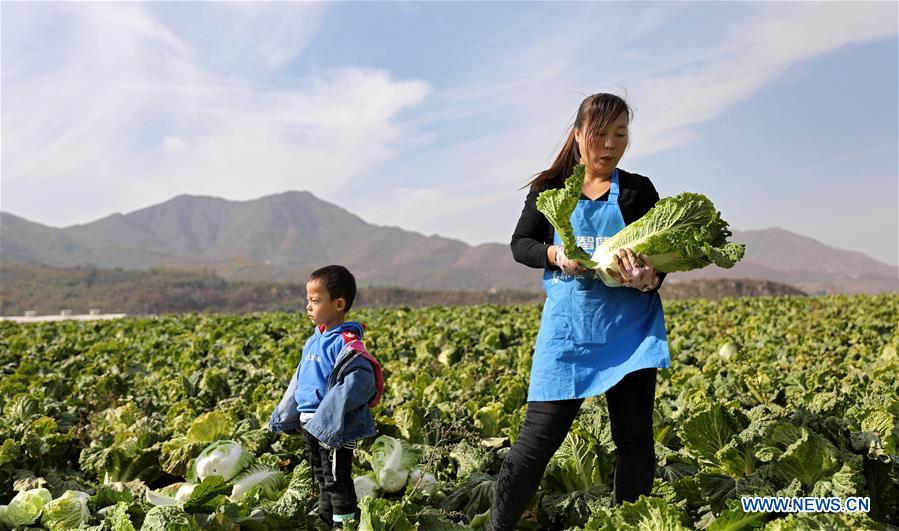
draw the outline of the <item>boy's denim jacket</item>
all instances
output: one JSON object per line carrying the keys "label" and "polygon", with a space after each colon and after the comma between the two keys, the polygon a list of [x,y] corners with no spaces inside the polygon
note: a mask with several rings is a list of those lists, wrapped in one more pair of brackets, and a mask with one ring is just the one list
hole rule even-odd
{"label": "boy's denim jacket", "polygon": [[[327,390],[312,419],[302,427],[327,447],[338,448],[363,438],[375,435],[375,425],[369,406],[377,403],[383,388],[383,380],[378,362],[366,351],[363,343],[357,339],[346,343],[338,356],[328,379]],[[271,431],[292,431],[301,428],[300,416],[294,396],[299,372],[299,365],[281,401],[272,414],[269,426]]]}

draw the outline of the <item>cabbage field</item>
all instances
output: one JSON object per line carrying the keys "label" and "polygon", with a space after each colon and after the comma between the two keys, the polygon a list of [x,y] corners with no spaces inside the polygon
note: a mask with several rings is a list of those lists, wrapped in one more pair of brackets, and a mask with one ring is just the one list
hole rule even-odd
{"label": "cabbage field", "polygon": [[[603,397],[587,400],[565,442],[548,467],[541,488],[519,525],[527,529],[876,529],[899,524],[899,295],[666,301],[665,305],[673,367],[660,371],[655,416],[657,472],[652,495],[613,509],[608,506],[615,454]],[[0,325],[0,527],[117,530],[207,529],[232,530],[316,529],[316,495],[299,437],[267,432],[267,421],[290,379],[311,326],[305,315],[273,313],[244,315],[186,315],[104,321]],[[362,529],[476,529],[485,523],[499,466],[523,419],[531,354],[539,323],[539,305],[359,310],[349,316],[367,323],[366,344],[385,366],[385,397],[374,411],[380,439],[362,441],[353,470],[362,499]],[[870,497],[870,513],[744,514],[738,498],[748,495]]]}

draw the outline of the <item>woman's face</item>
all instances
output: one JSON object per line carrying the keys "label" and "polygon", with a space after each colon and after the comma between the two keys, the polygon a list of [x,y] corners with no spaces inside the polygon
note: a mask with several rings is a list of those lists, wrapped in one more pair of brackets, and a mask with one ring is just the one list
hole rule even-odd
{"label": "woman's face", "polygon": [[611,173],[623,155],[628,145],[628,113],[622,112],[608,127],[599,131],[591,131],[589,124],[585,124],[582,130],[576,130],[575,134],[581,156],[581,161],[590,172],[603,175]]}

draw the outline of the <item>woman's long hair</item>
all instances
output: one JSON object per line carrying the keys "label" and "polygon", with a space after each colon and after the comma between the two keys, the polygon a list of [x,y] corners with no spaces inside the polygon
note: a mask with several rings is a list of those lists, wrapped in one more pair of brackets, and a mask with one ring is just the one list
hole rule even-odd
{"label": "woman's long hair", "polygon": [[622,112],[626,112],[629,124],[632,118],[632,110],[624,99],[613,94],[605,93],[598,93],[587,97],[581,103],[578,108],[574,123],[560,152],[551,167],[539,173],[525,186],[531,189],[537,189],[541,190],[560,187],[571,174],[581,157],[575,137],[575,130],[582,130],[585,124],[588,128],[586,139],[596,137],[600,131],[608,127],[619,117]]}

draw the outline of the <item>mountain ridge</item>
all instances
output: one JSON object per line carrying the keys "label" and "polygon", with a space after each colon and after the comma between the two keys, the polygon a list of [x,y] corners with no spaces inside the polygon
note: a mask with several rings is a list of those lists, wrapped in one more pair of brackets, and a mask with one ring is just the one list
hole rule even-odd
{"label": "mountain ridge", "polygon": [[[315,268],[325,263],[343,263],[352,270],[361,284],[433,290],[479,290],[510,289],[540,291],[541,272],[514,262],[507,244],[489,243],[470,245],[458,239],[424,234],[399,227],[376,225],[307,191],[293,190],[249,200],[234,201],[212,196],[181,194],[161,203],[126,213],[114,213],[87,223],[55,228],[0,211],[0,253],[5,261],[60,267],[84,265],[141,270],[166,266],[214,270],[228,280],[300,282]],[[899,291],[899,269],[855,251],[839,249],[779,227],[746,231],[735,231],[732,240],[748,244],[746,258],[729,271],[714,267],[669,275],[668,283],[702,278],[749,278],[787,283],[810,294]]]}

